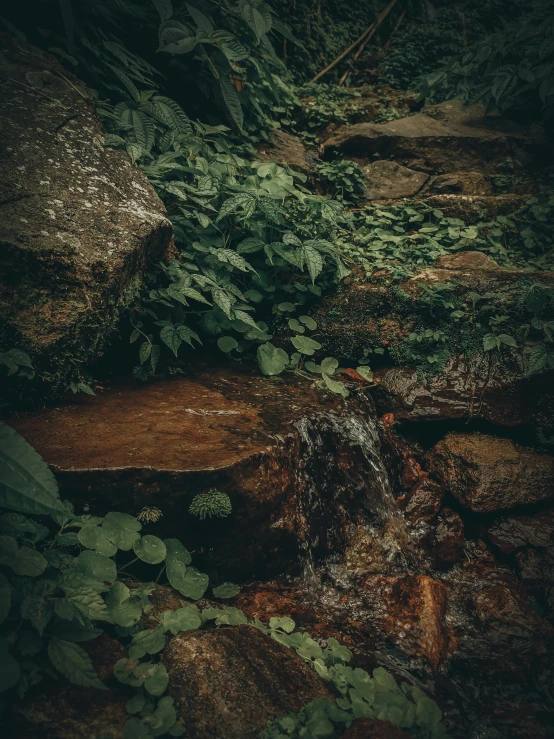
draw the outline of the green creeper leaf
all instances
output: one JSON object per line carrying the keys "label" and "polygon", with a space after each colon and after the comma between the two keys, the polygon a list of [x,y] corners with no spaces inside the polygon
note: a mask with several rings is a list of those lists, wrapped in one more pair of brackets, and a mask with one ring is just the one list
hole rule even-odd
{"label": "green creeper leaf", "polygon": [[107,582],[112,584],[116,582],[117,578],[117,570],[115,562],[111,559],[95,552],[91,550],[85,550],[78,555],[77,560],[77,564],[81,572],[96,581]]}
{"label": "green creeper leaf", "polygon": [[164,631],[169,630],[172,634],[176,635],[182,631],[194,630],[200,628],[202,621],[201,617],[198,611],[193,610],[193,608],[187,606],[174,611],[165,611],[159,618]]}
{"label": "green creeper leaf", "polygon": [[108,540],[114,544],[119,549],[126,551],[131,550],[136,540],[140,538],[139,532],[142,528],[141,523],[134,517],[128,514],[115,512],[109,512],[105,517],[102,523],[102,528]]}
{"label": "green creeper leaf", "polygon": [[182,340],[177,330],[172,326],[165,326],[160,333],[160,338],[177,357],[178,350],[182,342]]}
{"label": "green creeper leaf", "polygon": [[502,343],[502,344],[513,347],[517,347],[517,343],[514,337],[511,336],[506,334],[500,334],[498,338]]}
{"label": "green creeper leaf", "polygon": [[53,475],[49,468],[40,456],[19,434],[4,423],[0,422],[0,506],[8,508],[13,511],[25,514],[68,514],[59,497],[57,484]]}
{"label": "green creeper leaf", "polygon": [[137,693],[128,701],[126,705],[126,709],[129,714],[133,714],[140,713],[143,709],[145,705],[146,701],[145,695],[141,693]]}
{"label": "green creeper leaf", "polygon": [[133,548],[136,555],[142,560],[150,564],[158,564],[164,561],[166,554],[166,548],[164,542],[158,537],[151,535],[145,535],[134,543]]}
{"label": "green creeper leaf", "polygon": [[21,670],[18,662],[12,655],[8,653],[6,648],[5,654],[2,650],[0,657],[0,693],[4,692],[15,686],[19,680],[21,675]]}
{"label": "green creeper leaf", "polygon": [[204,594],[208,586],[209,580],[208,576],[200,572],[195,567],[188,567],[183,575],[176,580],[178,586],[173,585],[170,579],[170,582],[181,594],[193,600],[199,600]]}
{"label": "green creeper leaf", "polygon": [[326,374],[322,372],[322,378],[325,385],[330,391],[336,394],[340,395],[345,398],[348,397],[349,393],[347,389],[343,383],[338,381],[334,380]]}
{"label": "green creeper leaf", "polygon": [[331,376],[335,373],[340,363],[336,359],[331,357],[326,357],[321,363],[321,371],[325,374]]}
{"label": "green creeper leaf", "polygon": [[190,14],[194,20],[199,29],[205,32],[209,38],[214,34],[214,29],[212,24],[208,18],[196,8],[194,6],[187,4],[187,9]]}
{"label": "green creeper leaf", "polygon": [[30,621],[32,625],[38,632],[42,636],[44,630],[48,624],[54,612],[53,603],[45,598],[37,594],[27,594],[24,598],[21,604],[20,612],[22,619]]}
{"label": "green creeper leaf", "polygon": [[300,250],[313,283],[315,282],[316,277],[320,274],[323,269],[323,258],[318,250],[309,242],[305,242]]}
{"label": "green creeper leaf", "polygon": [[313,318],[304,315],[299,317],[299,321],[305,325],[309,330],[314,330],[317,328],[317,324],[315,320]]}
{"label": "green creeper leaf", "polygon": [[295,622],[291,618],[285,617],[271,617],[269,624],[270,629],[280,629],[284,631],[289,634],[293,632],[295,628]]}
{"label": "green creeper leaf", "polygon": [[166,639],[162,631],[158,629],[146,629],[134,635],[132,642],[129,648],[129,655],[131,659],[139,660],[147,654],[155,654],[162,650],[166,644]]}
{"label": "green creeper leaf", "polygon": [[54,667],[72,683],[86,687],[94,687],[100,689],[106,689],[106,687],[98,678],[96,674],[90,658],[84,649],[76,643],[56,638],[51,638],[48,644],[48,655]]}
{"label": "green creeper leaf", "polygon": [[239,586],[229,582],[226,582],[221,585],[217,587],[213,588],[212,592],[215,597],[225,599],[234,597],[239,594],[241,590]]}
{"label": "green creeper leaf", "polygon": [[304,336],[296,336],[291,339],[292,343],[297,350],[302,354],[310,356],[314,354],[316,350],[322,349],[322,345],[318,342],[308,337]]}
{"label": "green creeper leaf", "polygon": [[166,547],[166,564],[172,563],[177,561],[187,565],[193,560],[189,552],[177,538],[164,539],[164,543]]}
{"label": "green creeper leaf", "polygon": [[217,625],[231,625],[231,626],[247,624],[248,620],[242,610],[226,606],[221,615],[217,617],[216,622]]}
{"label": "green creeper leaf", "polygon": [[237,348],[239,343],[232,337],[228,336],[224,336],[219,338],[217,342],[218,346],[224,353],[228,353]]}
{"label": "green creeper leaf", "polygon": [[99,554],[109,557],[111,557],[117,553],[117,546],[112,543],[106,536],[105,531],[100,526],[92,525],[86,525],[79,530],[77,537],[79,542],[86,548],[93,549]]}
{"label": "green creeper leaf", "polygon": [[499,348],[500,342],[496,335],[492,334],[487,334],[483,339],[483,346],[485,351],[493,350]]}
{"label": "green creeper leaf", "polygon": [[142,607],[140,597],[132,596],[126,585],[120,581],[117,581],[110,590],[106,598],[106,603],[111,620],[116,624],[125,628],[129,628],[135,625],[140,619],[142,615]]}
{"label": "green creeper leaf", "polygon": [[108,622],[112,621],[107,606],[102,597],[99,593],[87,587],[83,587],[75,590],[67,595],[68,602],[87,618],[91,620],[103,620]]}
{"label": "green creeper leaf", "polygon": [[289,356],[283,349],[277,348],[270,343],[266,342],[258,347],[257,352],[257,357],[258,363],[263,374],[267,376],[278,375],[284,371],[289,361]]}
{"label": "green creeper leaf", "polygon": [[36,577],[42,574],[45,570],[48,564],[44,556],[39,552],[23,545],[19,550],[16,558],[11,564],[12,569],[16,575],[32,577]]}
{"label": "green creeper leaf", "polygon": [[163,694],[167,688],[169,678],[165,667],[162,663],[158,663],[155,667],[153,674],[145,679],[144,686],[148,693],[155,696],[159,696]]}

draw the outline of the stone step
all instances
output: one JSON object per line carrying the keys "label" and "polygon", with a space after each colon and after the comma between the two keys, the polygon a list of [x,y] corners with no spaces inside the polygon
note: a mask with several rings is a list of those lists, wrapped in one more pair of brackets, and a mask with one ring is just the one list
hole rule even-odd
{"label": "stone step", "polygon": [[[217,550],[218,571],[236,577],[245,572],[250,576],[298,567],[301,552],[313,544],[315,555],[324,555],[340,546],[348,520],[361,504],[353,504],[359,492],[352,480],[359,477],[359,486],[368,472],[367,462],[341,435],[340,423],[352,417],[369,416],[372,408],[369,400],[342,400],[322,393],[305,379],[262,378],[257,368],[245,369],[242,364],[240,370],[225,369],[195,372],[194,376],[141,385],[127,379],[115,382],[96,397],[83,396],[47,409],[3,419],[33,445],[55,472],[62,496],[71,500],[79,513],[87,505],[92,513],[102,515],[113,509],[137,515],[145,505],[159,508],[164,516],[151,526],[153,534],[185,538],[191,548],[205,544]],[[194,495],[214,488],[229,493],[234,511],[229,518],[201,522],[187,511]]]}

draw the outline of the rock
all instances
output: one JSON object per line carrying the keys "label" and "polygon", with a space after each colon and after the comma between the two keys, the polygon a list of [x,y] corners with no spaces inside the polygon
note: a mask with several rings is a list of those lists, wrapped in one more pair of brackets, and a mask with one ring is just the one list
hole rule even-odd
{"label": "rock", "polygon": [[526,549],[518,551],[515,555],[518,573],[526,592],[534,598],[535,602],[544,609],[544,615],[552,621],[554,617],[554,549],[550,547],[546,549]]}
{"label": "rock", "polygon": [[390,722],[373,719],[362,718],[355,720],[348,730],[342,735],[342,739],[409,739],[409,735]]}
{"label": "rock", "polygon": [[487,512],[512,508],[517,505],[541,502],[554,498],[554,457],[533,450],[507,439],[476,433],[449,433],[428,454],[428,470],[444,487],[447,492],[454,496],[467,507],[476,512]]}
{"label": "rock", "polygon": [[[59,63],[51,56],[3,33],[0,38],[4,62],[0,86],[3,101],[0,178],[0,199],[4,205],[0,233],[0,349],[7,350],[16,346],[27,352],[45,386],[37,391],[52,395],[66,389],[68,377],[81,364],[98,356],[114,328],[121,310],[130,303],[139,287],[148,261],[162,257],[173,233],[163,205],[138,167],[132,165],[126,153],[104,146],[104,133],[92,103],[81,92],[85,86],[67,71],[63,78],[45,69]],[[8,383],[3,383],[7,396],[14,392]],[[21,392],[28,398],[28,380]]]}
{"label": "rock", "polygon": [[446,617],[447,591],[443,583],[426,575],[407,575],[402,577],[369,576],[364,582],[364,592],[368,602],[375,602],[381,604],[374,616],[378,621],[380,632],[400,649],[408,655],[421,658],[435,670],[446,661],[455,646],[451,629]]}
{"label": "rock", "polygon": [[425,478],[411,490],[406,499],[404,510],[404,515],[412,524],[416,524],[420,521],[428,522],[436,516],[440,510],[444,493],[440,485],[432,480]]}
{"label": "rock", "polygon": [[486,195],[446,194],[426,195],[421,198],[426,204],[442,211],[445,217],[461,219],[468,225],[494,220],[499,216],[509,216],[526,204],[533,196],[529,194],[505,194],[493,196]]}
{"label": "rock", "polygon": [[305,174],[309,174],[314,172],[317,165],[317,153],[313,150],[307,149],[302,141],[298,138],[284,131],[277,130],[272,133],[273,142],[261,144],[258,148],[257,155],[259,160],[281,164],[288,164],[291,169]]}
{"label": "rock", "polygon": [[113,667],[117,660],[125,656],[125,651],[120,643],[103,635],[91,641],[82,643],[92,660],[99,677],[105,683],[114,682],[114,687],[106,691],[51,681],[44,691],[27,698],[21,703],[14,705],[15,719],[18,739],[36,739],[47,736],[51,739],[89,739],[93,737],[111,736],[115,739],[121,739],[124,725],[129,717],[124,707],[130,696],[117,688],[118,683],[113,676]]}
{"label": "rock", "polygon": [[481,172],[465,172],[452,172],[433,178],[426,191],[434,192],[439,194],[460,193],[473,196],[478,195],[483,196],[493,194],[493,186],[489,179]]}
{"label": "rock", "polygon": [[315,698],[331,699],[329,692],[317,675],[295,652],[250,626],[186,632],[172,639],[162,656],[170,677],[168,692],[174,698],[176,711],[186,726],[187,736],[191,739],[210,739],[223,736],[227,739],[256,739],[268,723],[292,711],[297,711]]}
{"label": "rock", "polygon": [[[53,469],[63,494],[81,510],[86,502],[99,516],[114,508],[137,515],[144,506],[158,507],[164,515],[155,525],[158,535],[186,538],[188,548],[200,550],[213,561],[220,576],[250,578],[300,567],[300,555],[308,545],[317,558],[342,548],[351,518],[362,505],[372,506],[374,471],[362,448],[350,442],[373,414],[371,400],[355,402],[324,394],[302,379],[261,378],[258,368],[244,366],[238,371],[224,369],[198,370],[190,379],[182,377],[146,385],[130,380],[117,382],[96,397],[80,396],[57,406],[5,419],[33,445]],[[230,494],[234,513],[228,518],[200,521],[187,512],[194,495],[215,488]]]}
{"label": "rock", "polygon": [[464,533],[464,524],[459,514],[448,508],[444,508],[438,516],[438,520],[434,532],[434,539],[432,543],[432,551],[437,565],[451,565],[461,560],[464,555],[464,546],[465,542]]}
{"label": "rock", "polygon": [[428,175],[410,169],[394,162],[386,160],[379,160],[364,167],[364,173],[369,185],[364,196],[370,200],[395,199],[413,196],[421,189],[428,179]]}
{"label": "rock", "polygon": [[539,142],[532,141],[527,130],[508,120],[492,116],[484,116],[485,108],[479,104],[464,109],[462,101],[454,100],[426,108],[425,112],[380,124],[363,123],[341,127],[325,144],[325,152],[334,155],[338,153],[370,156],[378,153],[383,158],[393,156],[396,161],[417,158],[422,159],[436,171],[466,171],[481,170],[484,161],[491,172],[509,156],[520,159],[525,156],[525,150],[538,148]]}
{"label": "rock", "polygon": [[492,525],[488,533],[488,539],[504,553],[509,554],[524,546],[545,547],[554,545],[554,510],[549,510],[539,514],[528,516],[517,516],[501,518]]}
{"label": "rock", "polygon": [[443,269],[498,269],[500,268],[497,262],[487,255],[478,251],[464,251],[449,255],[445,255],[439,258],[436,263],[436,267]]}

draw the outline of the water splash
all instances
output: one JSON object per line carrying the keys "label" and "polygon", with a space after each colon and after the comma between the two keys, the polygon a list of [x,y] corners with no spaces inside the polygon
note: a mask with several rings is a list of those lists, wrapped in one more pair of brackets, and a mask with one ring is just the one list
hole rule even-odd
{"label": "water splash", "polygon": [[368,524],[377,529],[390,558],[400,555],[405,559],[411,548],[410,536],[403,517],[397,506],[381,455],[379,434],[375,420],[369,415],[361,416],[358,411],[339,415],[333,412],[324,412],[313,418],[300,420],[294,424],[300,436],[302,448],[302,463],[297,472],[298,478],[302,477],[302,487],[306,492],[298,502],[298,519],[305,532],[304,547],[304,575],[306,584],[315,584],[317,580],[315,561],[317,557],[327,557],[348,540],[348,528],[352,526],[352,520],[344,509],[344,502],[351,500],[367,512]]}

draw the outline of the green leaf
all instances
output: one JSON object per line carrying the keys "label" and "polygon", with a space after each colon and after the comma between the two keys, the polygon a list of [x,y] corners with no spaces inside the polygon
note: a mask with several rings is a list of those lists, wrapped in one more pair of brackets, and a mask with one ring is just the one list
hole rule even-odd
{"label": "green leaf", "polygon": [[173,15],[173,11],[172,4],[171,0],[152,0],[160,16],[160,19],[162,22],[168,20]]}
{"label": "green leaf", "polygon": [[517,347],[517,343],[514,337],[511,336],[507,334],[500,334],[498,338],[502,343],[508,346],[515,347]]}
{"label": "green leaf", "polygon": [[309,330],[314,330],[317,328],[317,324],[315,320],[312,318],[308,316],[303,315],[299,317],[299,321],[305,325]]}
{"label": "green leaf", "polygon": [[159,618],[161,624],[164,631],[169,630],[174,636],[183,631],[194,630],[200,628],[202,621],[200,614],[196,611],[189,607],[184,607],[174,611],[165,611]]}
{"label": "green leaf", "polygon": [[142,560],[150,564],[158,564],[164,561],[166,554],[166,548],[164,542],[158,537],[151,535],[145,535],[134,543],[133,548],[136,555]]}
{"label": "green leaf", "polygon": [[316,350],[322,349],[322,345],[318,342],[308,337],[304,336],[296,336],[291,339],[291,341],[294,346],[300,353],[305,355],[312,356]]}
{"label": "green leaf", "polygon": [[493,350],[499,348],[500,342],[496,335],[492,334],[487,334],[483,339],[483,346],[485,351]]}
{"label": "green leaf", "polygon": [[213,588],[212,592],[215,597],[223,599],[230,598],[234,597],[239,594],[241,590],[239,586],[229,582],[226,582],[221,585],[217,587]]}
{"label": "green leaf", "polygon": [[166,326],[161,330],[160,334],[160,338],[177,357],[178,350],[182,342],[181,337],[175,327],[171,325],[172,326]]}
{"label": "green leaf", "polygon": [[289,356],[283,349],[277,348],[270,343],[266,342],[258,347],[257,352],[257,357],[258,363],[263,374],[267,376],[278,375],[284,371],[289,362]]}
{"label": "green leaf", "polygon": [[241,4],[241,13],[244,19],[255,35],[259,40],[271,29],[271,17],[268,13],[263,13],[256,7],[252,4],[247,2]]}
{"label": "green leaf", "polygon": [[305,242],[300,250],[313,283],[315,283],[316,277],[320,274],[323,269],[323,258],[319,251],[309,242]]}
{"label": "green leaf", "polygon": [[0,506],[25,514],[68,514],[60,499],[57,484],[53,475],[47,465],[36,451],[14,430],[0,421]]}
{"label": "green leaf", "polygon": [[[178,584],[174,586],[170,579],[170,582],[181,594],[193,600],[199,600],[204,594],[208,586],[209,580],[208,576],[200,572],[195,567],[187,567],[183,575],[174,579]],[[168,572],[168,580],[169,578],[169,570]]]}
{"label": "green leaf", "polygon": [[54,667],[72,683],[85,687],[92,687],[100,689],[107,689],[105,685],[99,680],[96,674],[90,658],[85,650],[76,643],[56,638],[51,638],[48,644],[48,655]]}
{"label": "green leaf", "polygon": [[159,696],[163,694],[167,688],[169,679],[165,666],[161,663],[155,665],[154,675],[148,676],[144,683],[144,686],[148,693],[155,696]]}
{"label": "green leaf", "polygon": [[228,353],[237,348],[239,343],[232,337],[228,336],[224,336],[219,338],[217,342],[218,346],[224,353]]}
{"label": "green leaf", "polygon": [[103,582],[115,583],[117,579],[117,570],[115,562],[111,559],[95,552],[91,550],[85,550],[79,554],[76,561],[81,572],[89,577],[93,580]]}
{"label": "green leaf", "polygon": [[86,548],[93,549],[99,554],[110,557],[116,554],[118,548],[107,538],[104,530],[100,526],[94,525],[85,525],[79,530],[77,537],[79,542]]}
{"label": "green leaf", "polygon": [[345,398],[348,397],[349,393],[347,389],[343,383],[338,381],[334,380],[326,374],[322,372],[322,379],[325,386],[332,392]]}
{"label": "green leaf", "polygon": [[232,118],[238,128],[242,133],[244,120],[243,112],[238,93],[232,82],[227,75],[222,74],[219,79],[222,95],[226,105]]}
{"label": "green leaf", "polygon": [[200,29],[206,33],[209,38],[213,35],[214,31],[213,25],[207,17],[192,5],[187,4],[187,9],[190,14],[194,20],[199,29]]}
{"label": "green leaf", "polygon": [[129,628],[135,625],[141,618],[143,609],[139,598],[131,595],[130,591],[124,583],[117,581],[110,590],[106,598],[106,603],[111,620],[116,624],[125,628]]}
{"label": "green leaf", "polygon": [[109,512],[105,517],[102,523],[102,528],[108,540],[114,544],[119,550],[128,551],[132,549],[133,545],[140,537],[139,531],[142,527],[141,523],[134,517],[128,514],[116,512]]}
{"label": "green leaf", "polygon": [[21,670],[18,662],[12,655],[6,652],[0,655],[0,693],[4,692],[15,686],[19,680],[21,675]]}
{"label": "green leaf", "polygon": [[216,622],[217,625],[229,625],[233,626],[247,624],[248,620],[243,611],[237,608],[227,606],[223,609],[223,613],[217,617]]}
{"label": "green leaf", "polygon": [[295,628],[295,622],[291,618],[285,617],[272,617],[269,622],[269,629],[280,629],[284,631],[288,634],[292,633]]}
{"label": "green leaf", "polygon": [[166,547],[166,565],[175,562],[180,562],[186,565],[190,564],[192,558],[189,552],[178,539],[172,538],[163,540]]}
{"label": "green leaf", "polygon": [[147,654],[155,654],[162,650],[166,644],[166,639],[162,631],[158,629],[146,629],[134,635],[129,650],[129,655],[131,659],[139,660]]}
{"label": "green leaf", "polygon": [[133,714],[140,713],[143,709],[145,705],[146,701],[146,697],[141,693],[136,693],[126,704],[126,709],[129,714]]}

